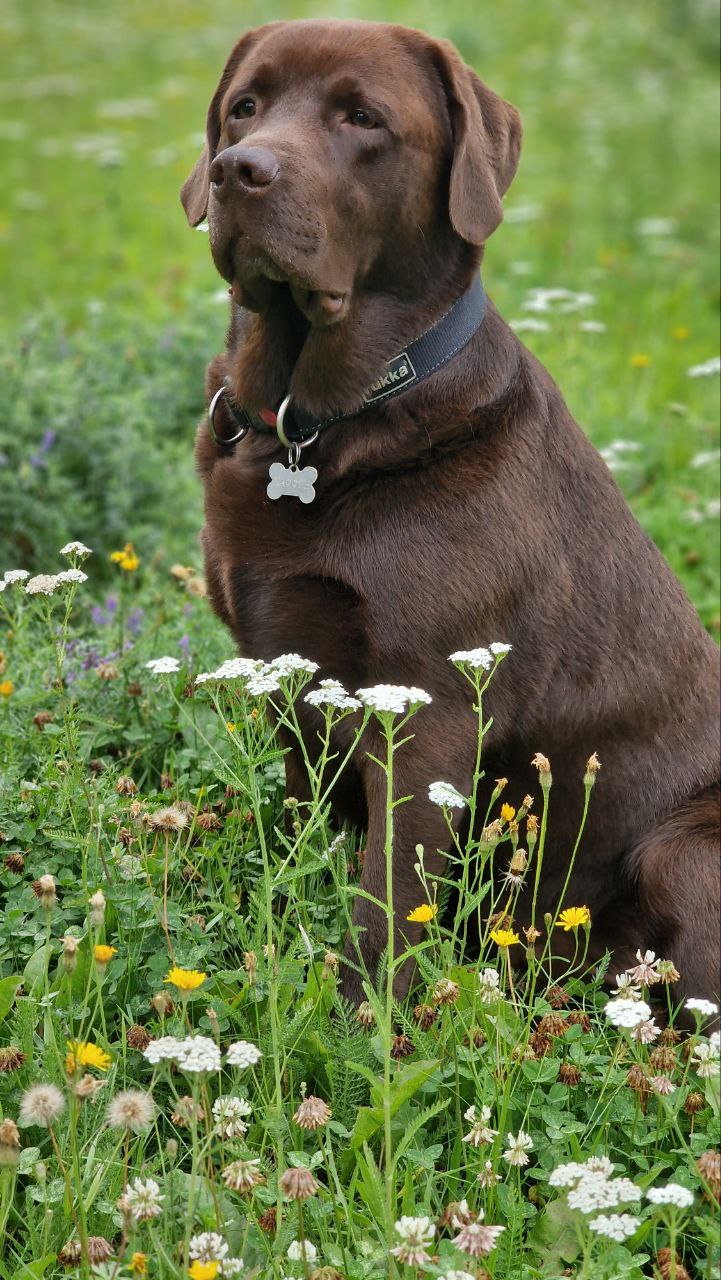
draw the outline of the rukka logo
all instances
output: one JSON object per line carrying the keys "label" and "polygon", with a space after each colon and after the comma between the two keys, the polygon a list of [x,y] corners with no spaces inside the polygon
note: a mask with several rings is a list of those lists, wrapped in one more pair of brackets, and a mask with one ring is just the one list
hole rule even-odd
{"label": "rukka logo", "polygon": [[402,353],[388,363],[386,374],[374,384],[370,388],[365,398],[365,403],[372,403],[400,389],[414,381],[417,375],[407,353]]}

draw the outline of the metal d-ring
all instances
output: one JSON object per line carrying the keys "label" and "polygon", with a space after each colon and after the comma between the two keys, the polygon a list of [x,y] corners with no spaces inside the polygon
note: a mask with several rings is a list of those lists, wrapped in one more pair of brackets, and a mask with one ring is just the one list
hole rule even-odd
{"label": "metal d-ring", "polygon": [[226,447],[235,443],[244,438],[248,431],[247,427],[240,428],[234,435],[226,438],[220,438],[216,432],[214,419],[217,406],[221,398],[227,394],[227,388],[224,383],[213,396],[208,409],[208,430],[213,442],[222,447]]}
{"label": "metal d-ring", "polygon": [[294,457],[294,463],[296,466],[300,455],[300,450],[311,444],[317,439],[318,435],[317,431],[311,436],[303,440],[291,440],[286,434],[283,426],[285,415],[292,399],[291,394],[288,394],[282,402],[277,412],[276,419],[276,429],[280,442],[291,451],[298,450],[297,457]]}

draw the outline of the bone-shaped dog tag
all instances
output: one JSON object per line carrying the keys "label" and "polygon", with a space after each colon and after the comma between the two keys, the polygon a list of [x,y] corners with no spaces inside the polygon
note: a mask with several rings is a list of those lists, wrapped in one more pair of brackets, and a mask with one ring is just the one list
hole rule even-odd
{"label": "bone-shaped dog tag", "polygon": [[290,463],[287,467],[277,462],[272,464],[269,469],[269,483],[267,487],[267,492],[269,499],[276,500],[284,496],[295,496],[304,504],[309,504],[315,499],[315,493],[314,484],[318,477],[318,471],[312,467],[300,467],[295,463]]}

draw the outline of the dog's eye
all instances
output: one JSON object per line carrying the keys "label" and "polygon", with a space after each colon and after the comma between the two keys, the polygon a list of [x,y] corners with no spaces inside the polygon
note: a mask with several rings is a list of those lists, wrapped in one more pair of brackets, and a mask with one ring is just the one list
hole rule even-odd
{"label": "dog's eye", "polygon": [[377,127],[377,121],[366,111],[362,109],[355,109],[349,113],[348,119],[350,123],[360,128],[367,129],[372,129]]}
{"label": "dog's eye", "polygon": [[251,98],[244,98],[235,104],[231,112],[232,117],[236,119],[243,118],[247,118],[256,114],[256,106],[255,101]]}

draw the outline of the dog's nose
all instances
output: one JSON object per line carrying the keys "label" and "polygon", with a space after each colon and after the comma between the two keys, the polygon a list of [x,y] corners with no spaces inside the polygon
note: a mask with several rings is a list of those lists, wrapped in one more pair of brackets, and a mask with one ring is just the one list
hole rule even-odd
{"label": "dog's nose", "polygon": [[212,162],[209,173],[210,180],[217,195],[240,189],[250,191],[263,189],[269,186],[278,175],[280,168],[278,160],[271,150],[260,146],[244,146],[239,144],[225,149]]}

